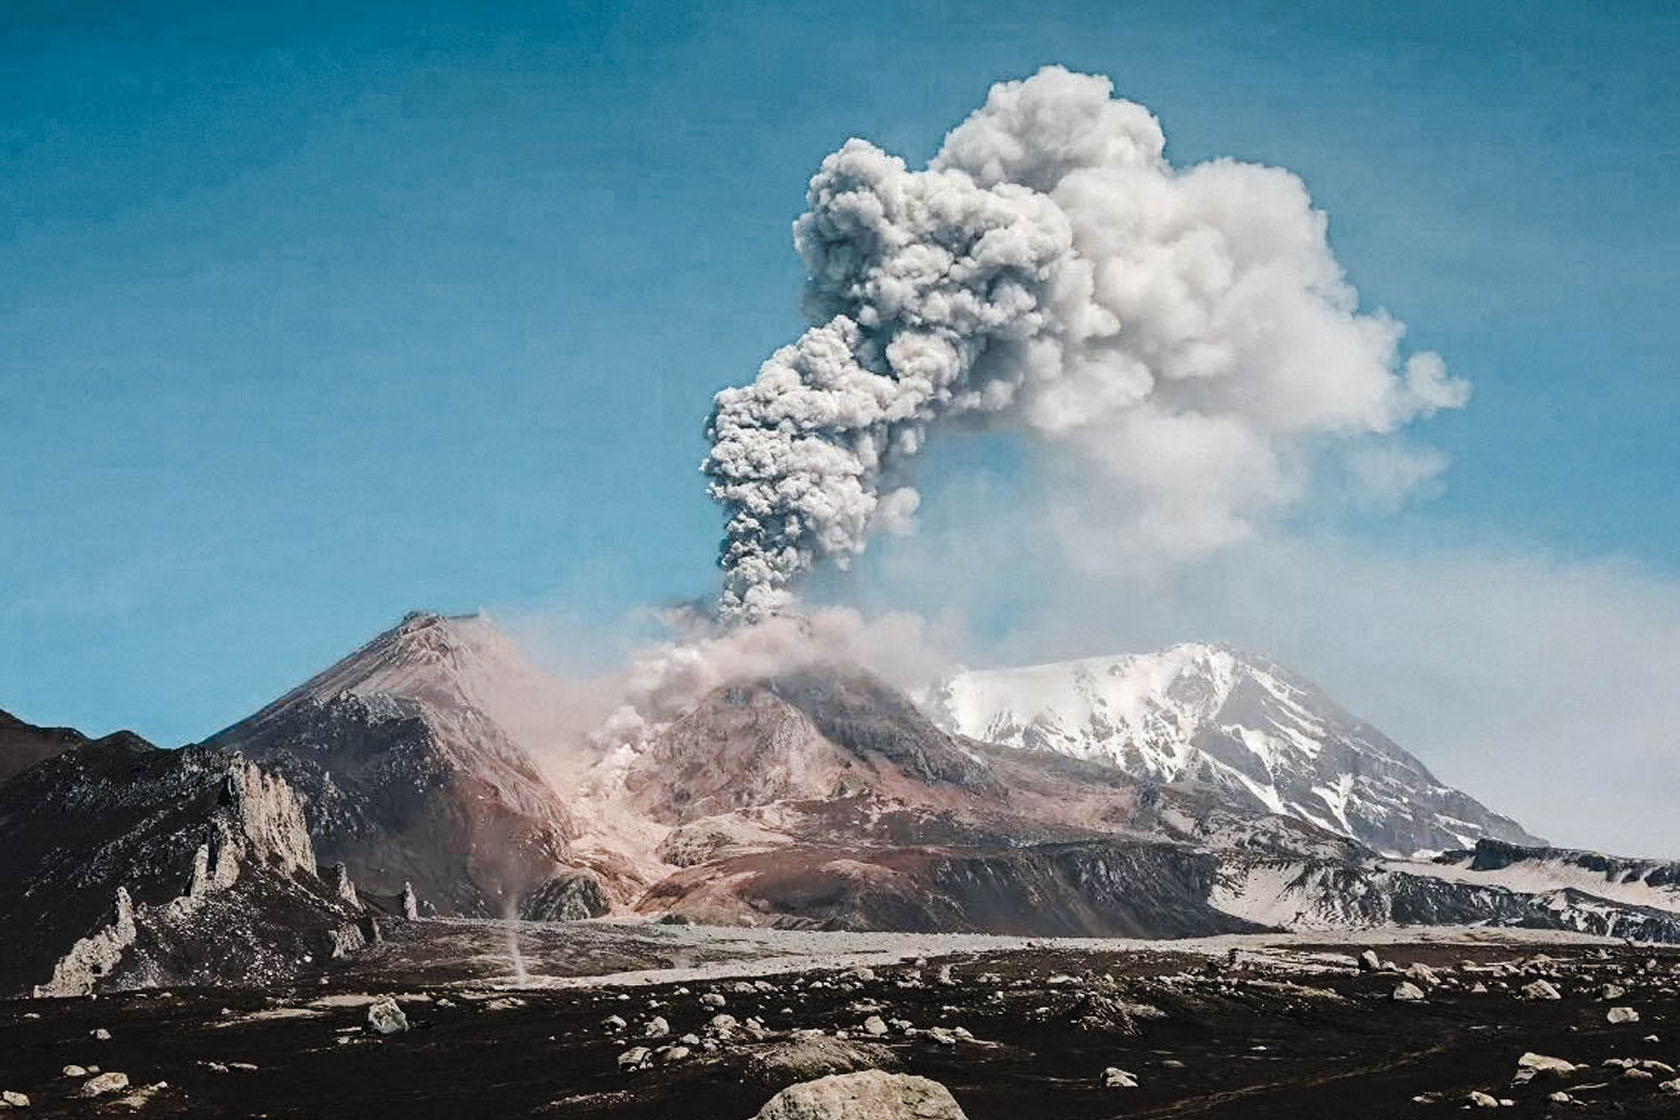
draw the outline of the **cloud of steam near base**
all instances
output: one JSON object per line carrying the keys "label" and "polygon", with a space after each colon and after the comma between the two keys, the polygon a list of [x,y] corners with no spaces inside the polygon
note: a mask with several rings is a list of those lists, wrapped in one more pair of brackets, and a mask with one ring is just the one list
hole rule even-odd
{"label": "cloud of steam near base", "polygon": [[995,84],[983,106],[950,133],[926,170],[916,170],[864,140],[852,139],[822,162],[793,235],[808,272],[804,302],[812,327],[765,362],[753,383],[717,393],[709,428],[708,491],[728,512],[719,613],[727,620],[761,620],[789,606],[797,579],[821,561],[844,566],[878,532],[908,532],[920,500],[905,471],[935,427],[952,422],[1024,431],[1076,456],[1092,485],[1126,492],[1135,537],[1167,555],[1199,556],[1246,536],[1253,520],[1300,497],[1309,448],[1330,439],[1384,435],[1438,409],[1462,406],[1469,392],[1432,352],[1400,357],[1401,324],[1382,313],[1363,313],[1327,243],[1325,222],[1299,178],[1285,170],[1221,159],[1179,169],[1167,162],[1162,127],[1143,106],[1114,97],[1110,80],[1049,67],[1027,80]]}

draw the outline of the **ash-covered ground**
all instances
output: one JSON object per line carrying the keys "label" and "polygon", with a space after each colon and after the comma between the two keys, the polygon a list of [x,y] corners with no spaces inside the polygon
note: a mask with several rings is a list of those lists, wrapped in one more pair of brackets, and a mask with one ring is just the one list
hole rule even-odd
{"label": "ash-covered ground", "polygon": [[[996,937],[797,933],[591,923],[391,922],[385,943],[284,990],[178,989],[0,1003],[0,1090],[29,1098],[26,1115],[747,1118],[783,1085],[864,1065],[914,1073],[946,1084],[971,1120],[1092,1120],[1111,1117],[1423,1117],[1455,1113],[1481,1092],[1480,1106],[1518,1116],[1680,1117],[1680,950],[1477,931],[1386,934],[1322,944],[1305,935],[1225,937],[1188,942],[1029,941]],[[369,1027],[370,1007],[392,996],[408,1028],[382,1035]]]}

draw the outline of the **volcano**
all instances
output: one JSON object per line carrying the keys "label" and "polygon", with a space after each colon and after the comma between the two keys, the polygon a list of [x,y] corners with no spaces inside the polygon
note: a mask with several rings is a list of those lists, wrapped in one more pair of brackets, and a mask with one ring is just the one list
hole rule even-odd
{"label": "volcano", "polygon": [[1263,930],[1481,924],[1680,942],[1673,867],[1545,848],[1520,825],[1433,778],[1423,763],[1281,666],[1217,646],[1180,646],[1158,654],[956,674],[917,700],[853,665],[820,663],[718,686],[630,741],[607,746],[579,733],[564,684],[529,663],[487,617],[417,613],[206,742],[167,752],[126,734],[95,741],[74,732],[7,727],[21,771],[0,784],[0,929],[13,945],[0,988],[60,991],[227,977],[218,960],[279,977],[359,949],[405,918],[627,919],[822,930],[1180,937]]}

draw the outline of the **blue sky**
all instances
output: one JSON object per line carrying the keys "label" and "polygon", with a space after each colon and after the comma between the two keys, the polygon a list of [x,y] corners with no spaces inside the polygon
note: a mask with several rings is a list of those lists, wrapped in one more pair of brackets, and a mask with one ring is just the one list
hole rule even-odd
{"label": "blue sky", "polygon": [[[719,522],[696,471],[710,393],[742,379],[800,327],[789,227],[820,157],[855,133],[919,163],[996,81],[1054,62],[1101,73],[1161,116],[1175,162],[1229,155],[1295,169],[1330,216],[1332,243],[1367,305],[1388,307],[1476,388],[1470,407],[1419,432],[1454,459],[1439,496],[1395,518],[1343,519],[1335,531],[1363,547],[1401,556],[1486,541],[1585,562],[1608,556],[1661,580],[1680,575],[1678,343],[1680,12],[1660,4],[1070,4],[355,5],[97,5],[17,3],[0,18],[0,707],[97,732],[128,725],[165,744],[200,738],[244,714],[413,608],[565,611],[605,620],[637,604],[708,593]],[[940,473],[974,469],[959,455],[928,465],[935,508]]]}

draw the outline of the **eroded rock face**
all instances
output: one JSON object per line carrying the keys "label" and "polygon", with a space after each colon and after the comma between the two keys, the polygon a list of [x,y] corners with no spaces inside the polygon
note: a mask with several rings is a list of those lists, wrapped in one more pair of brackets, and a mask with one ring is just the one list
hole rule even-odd
{"label": "eroded rock face", "polygon": [[520,898],[519,915],[529,920],[570,921],[599,917],[611,910],[611,900],[598,878],[587,871],[566,869]]}
{"label": "eroded rock face", "polygon": [[697,921],[745,921],[753,914],[779,914],[783,923],[828,929],[1015,933],[1023,935],[1116,936],[1181,936],[1251,931],[1262,927],[1214,909],[1208,901],[1218,863],[1213,856],[1171,844],[1113,840],[982,848],[798,848],[743,856],[683,871],[650,889],[644,906],[685,914]]}
{"label": "eroded rock face", "polygon": [[788,1087],[777,1094],[756,1115],[755,1120],[968,1120],[945,1086],[925,1078],[870,1070],[861,1072],[829,1076]]}
{"label": "eroded rock face", "polygon": [[9,950],[0,961],[0,991],[33,991],[43,995],[76,995],[102,988],[161,982],[278,979],[293,974],[305,957],[362,943],[354,912],[315,876],[315,861],[299,803],[289,786],[244,758],[202,749],[163,751],[142,742],[90,743],[59,755],[0,785],[0,940]]}

